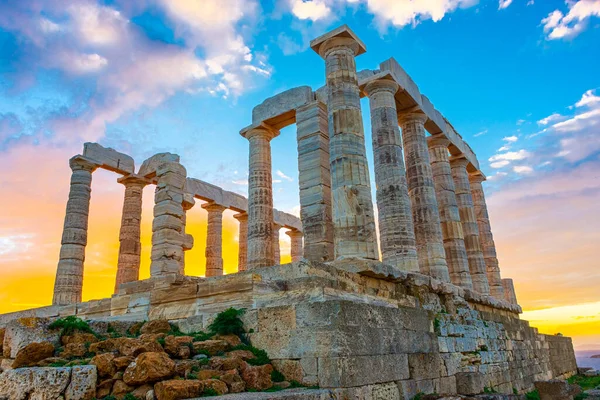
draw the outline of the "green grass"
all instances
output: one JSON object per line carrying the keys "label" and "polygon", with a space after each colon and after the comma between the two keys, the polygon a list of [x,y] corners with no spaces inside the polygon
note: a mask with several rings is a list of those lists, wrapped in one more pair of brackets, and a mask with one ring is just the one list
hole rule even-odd
{"label": "green grass", "polygon": [[540,400],[540,396],[538,391],[536,390],[529,392],[525,395],[527,400]]}
{"label": "green grass", "polygon": [[207,397],[214,396],[218,396],[219,394],[215,389],[211,388],[208,388],[204,389],[201,395],[201,397]]}
{"label": "green grass", "polygon": [[127,393],[123,398],[123,400],[139,400],[131,393]]}
{"label": "green grass", "polygon": [[51,329],[62,329],[61,336],[67,336],[77,332],[90,333],[96,335],[96,333],[92,330],[87,322],[75,316],[69,316],[64,318],[60,318],[50,324],[49,327]]}
{"label": "green grass", "polygon": [[232,348],[231,351],[238,350],[247,350],[251,352],[255,357],[247,360],[246,361],[248,364],[256,366],[261,365],[270,364],[271,362],[266,352],[253,346],[249,345],[242,344]]}
{"label": "green grass", "polygon": [[245,334],[243,323],[240,317],[245,313],[246,309],[240,309],[230,308],[216,315],[214,321],[209,326],[210,333],[223,335],[234,334],[240,336]]}
{"label": "green grass", "polygon": [[484,393],[489,394],[493,394],[498,392],[493,388],[491,387],[484,387]]}
{"label": "green grass", "polygon": [[271,380],[274,382],[281,382],[285,381],[285,376],[280,372],[276,370],[273,370],[271,374]]}
{"label": "green grass", "polygon": [[592,389],[600,385],[600,376],[589,377],[582,375],[575,375],[568,379],[569,384],[576,384],[580,386],[584,391],[587,390]]}

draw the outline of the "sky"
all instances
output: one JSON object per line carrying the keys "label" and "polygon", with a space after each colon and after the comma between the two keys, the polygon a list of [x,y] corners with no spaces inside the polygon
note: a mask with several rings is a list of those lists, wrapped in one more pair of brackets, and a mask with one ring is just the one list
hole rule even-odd
{"label": "sky", "polygon": [[[9,0],[0,2],[0,274],[0,313],[48,305],[51,300],[70,176],[68,158],[82,151],[84,141],[93,141],[133,156],[137,165],[158,151],[178,153],[189,175],[245,195],[247,191],[248,144],[238,131],[251,123],[251,108],[277,93],[303,84],[316,88],[324,85],[324,61],[308,47],[310,40],[342,24],[348,24],[365,43],[368,51],[356,59],[358,69],[376,69],[381,61],[394,57],[474,150],[487,177],[486,196],[503,277],[513,277],[524,317],[545,333],[573,335],[577,349],[600,349],[600,217],[600,0],[195,0]],[[116,182],[118,175],[100,170],[94,173],[83,294],[84,300],[110,297],[114,284],[124,187]],[[290,125],[272,142],[275,208],[298,214],[298,180],[295,128]],[[186,256],[186,274],[203,276],[207,213],[198,204],[188,213],[188,231],[195,237],[195,246]],[[226,273],[236,272],[238,224],[228,210],[224,219],[224,260]],[[148,277],[153,193],[150,187],[144,191],[141,277]],[[373,179],[368,99],[362,101],[368,155]],[[289,260],[289,238],[281,231],[282,263]]]}

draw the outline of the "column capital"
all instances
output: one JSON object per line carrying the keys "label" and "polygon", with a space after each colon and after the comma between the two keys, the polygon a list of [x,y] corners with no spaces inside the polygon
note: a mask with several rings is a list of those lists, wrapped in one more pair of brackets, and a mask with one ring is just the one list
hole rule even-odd
{"label": "column capital", "polygon": [[378,92],[385,91],[395,94],[399,88],[399,84],[395,82],[395,81],[391,79],[386,77],[387,78],[377,79],[369,82],[365,85],[363,89],[368,96],[372,96],[374,94]]}
{"label": "column capital", "polygon": [[186,211],[190,209],[195,205],[195,201],[194,196],[190,193],[185,193],[184,192],[182,205],[184,210]]}
{"label": "column capital", "polygon": [[323,112],[327,112],[327,105],[323,102],[319,100],[316,100],[311,102],[304,104],[296,109],[296,113],[298,113],[314,108],[318,108],[322,110]]}
{"label": "column capital", "polygon": [[126,186],[139,186],[143,187],[151,183],[150,180],[147,179],[142,176],[134,174],[130,174],[119,178],[118,177],[117,182],[122,184]]}
{"label": "column capital", "polygon": [[442,147],[448,149],[449,145],[452,144],[450,140],[444,137],[440,136],[431,136],[427,138],[427,143],[429,148],[437,148]]}
{"label": "column capital", "polygon": [[398,119],[399,123],[403,123],[415,121],[419,122],[423,124],[427,121],[428,118],[426,114],[425,114],[419,110],[414,110],[416,111],[402,112],[398,113]]}
{"label": "column capital", "polygon": [[222,212],[228,208],[224,206],[213,202],[209,203],[206,203],[201,205],[202,208],[210,212]]}
{"label": "column capital", "polygon": [[481,183],[487,180],[487,178],[479,171],[475,172],[477,173],[473,173],[469,174],[469,181],[472,183]]}
{"label": "column capital", "polygon": [[455,156],[450,157],[450,163],[452,168],[462,167],[466,169],[467,165],[469,165],[469,161],[463,154]]}
{"label": "column capital", "polygon": [[240,135],[245,138],[249,140],[253,137],[264,137],[269,141],[276,137],[280,134],[280,131],[269,125],[263,122],[251,125],[245,128],[240,131]]}
{"label": "column capital", "polygon": [[292,229],[287,231],[284,233],[290,237],[290,238],[294,238],[303,237],[303,232],[300,231],[295,229]]}
{"label": "column capital", "polygon": [[69,164],[72,171],[81,170],[85,170],[91,172],[97,169],[100,165],[94,161],[81,155],[76,155],[69,160]]}
{"label": "column capital", "polygon": [[241,213],[234,214],[233,217],[237,220],[241,222],[244,222],[248,220],[248,213],[246,212],[239,212]]}
{"label": "column capital", "polygon": [[310,42],[310,47],[324,59],[330,51],[335,48],[342,47],[349,49],[354,53],[354,57],[360,55],[366,52],[366,46],[346,24],[339,27],[318,37]]}
{"label": "column capital", "polygon": [[275,222],[273,222],[273,229],[275,230],[279,230],[285,226],[283,225],[279,224]]}

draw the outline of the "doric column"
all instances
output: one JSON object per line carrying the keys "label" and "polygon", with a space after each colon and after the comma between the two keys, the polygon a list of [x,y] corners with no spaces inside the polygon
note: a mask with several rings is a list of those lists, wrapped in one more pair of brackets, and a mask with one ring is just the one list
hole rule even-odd
{"label": "doric column", "polygon": [[290,237],[291,241],[291,256],[292,262],[300,261],[303,257],[303,232],[293,229],[284,233]]}
{"label": "doric column", "polygon": [[247,269],[274,265],[274,259],[272,242],[273,234],[273,205],[271,151],[270,141],[280,133],[267,125],[263,124],[246,129],[240,133],[249,140],[250,153],[249,157],[248,198],[248,248]]}
{"label": "doric column", "polygon": [[452,173],[455,186],[457,202],[459,209],[461,223],[462,223],[465,245],[467,252],[473,287],[475,291],[485,295],[490,295],[488,280],[486,272],[486,267],[480,245],[479,234],[473,203],[467,170],[468,160],[463,156],[457,156],[450,159],[451,163]]}
{"label": "doric column", "polygon": [[486,178],[481,174],[470,174],[469,179],[477,223],[479,231],[479,238],[481,247],[486,265],[487,275],[491,295],[500,299],[504,298],[504,293],[499,265],[498,261],[485,198],[482,183]]}
{"label": "doric column", "polygon": [[445,252],[438,208],[424,125],[427,118],[425,114],[413,112],[399,114],[399,120],[402,130],[402,135],[405,154],[409,196],[411,201],[413,218],[419,263],[421,273],[425,274],[446,282],[450,281],[449,273],[445,257]]}
{"label": "doric column", "polygon": [[140,237],[141,231],[142,197],[144,188],[149,182],[142,177],[135,175],[129,175],[118,179],[118,182],[125,186],[125,190],[121,224],[119,237],[120,243],[117,271],[115,289],[115,294],[119,286],[124,283],[136,281],[139,279],[141,244]]}
{"label": "doric column", "polygon": [[300,204],[301,219],[305,235],[304,240],[304,255],[306,259],[321,262],[332,261],[334,257],[334,231],[332,217],[332,206],[331,183],[329,156],[329,140],[327,106],[318,100],[296,109],[296,111]]}
{"label": "doric column", "polygon": [[239,246],[238,253],[238,272],[245,271],[247,268],[247,245],[248,223],[248,214],[244,212],[233,215],[235,216],[233,217],[238,220],[239,224],[238,245]]}
{"label": "doric column", "polygon": [[368,167],[367,162],[358,82],[356,70],[355,57],[365,51],[364,45],[346,26],[312,41],[311,46],[326,62],[326,81],[328,92],[328,106],[330,141],[330,164],[332,184],[333,213],[335,257],[359,257],[371,259],[378,259],[377,241]]}
{"label": "doric column", "polygon": [[454,183],[450,164],[448,147],[450,143],[448,139],[441,137],[428,137],[428,142],[432,171],[442,230],[446,258],[452,283],[464,288],[473,289],[470,273],[468,259],[456,196]]}
{"label": "doric column", "polygon": [[513,281],[511,278],[504,278],[506,279],[502,279],[502,283],[504,296],[504,299],[508,302],[515,305],[518,305],[518,300],[517,302],[516,294]]}
{"label": "doric column", "polygon": [[281,261],[280,242],[280,230],[282,227],[281,225],[274,223],[273,224],[273,238],[272,242],[273,250],[274,264],[272,265],[280,265]]}
{"label": "doric column", "polygon": [[[182,219],[184,224],[184,232],[187,225],[187,213],[195,204],[195,200],[193,195],[189,193],[184,193],[182,206],[184,210],[184,214]],[[185,260],[186,252],[193,248],[194,240],[192,235],[186,234],[184,236],[185,240],[183,246],[184,253],[183,254],[183,268],[181,274],[185,276]]]}
{"label": "doric column", "polygon": [[400,86],[391,79],[380,79],[366,84],[365,90],[369,97],[370,104],[376,190],[379,226],[380,247],[383,262],[394,266],[403,271],[419,271],[419,267],[411,206],[408,190],[401,141],[394,95]]}
{"label": "doric column", "polygon": [[191,237],[185,233],[185,213],[183,205],[184,199],[184,189],[187,173],[185,168],[177,162],[166,162],[159,165],[156,172],[157,182],[155,194],[154,217],[152,228],[152,247],[150,273],[152,277],[184,273],[184,248],[190,247]]}
{"label": "doric column", "polygon": [[69,196],[67,204],[59,258],[54,289],[53,305],[67,305],[81,302],[83,281],[83,272],[85,256],[85,247],[87,243],[87,237],[89,206],[91,191],[92,172],[99,166],[83,156],[75,156],[69,161],[72,172]]}
{"label": "doric column", "polygon": [[207,277],[223,275],[222,241],[222,221],[223,211],[227,208],[223,206],[215,203],[209,203],[201,205],[201,207],[208,211],[208,218],[205,254],[206,260],[206,271],[205,276]]}

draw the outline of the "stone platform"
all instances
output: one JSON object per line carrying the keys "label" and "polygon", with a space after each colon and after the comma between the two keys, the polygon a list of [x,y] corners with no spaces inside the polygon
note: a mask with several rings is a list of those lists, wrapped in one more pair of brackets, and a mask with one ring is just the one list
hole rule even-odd
{"label": "stone platform", "polygon": [[577,372],[571,338],[543,335],[519,317],[520,307],[415,273],[403,273],[381,263],[356,259],[348,259],[329,264],[302,261],[279,266],[259,268],[236,274],[207,278],[182,277],[176,275],[123,284],[112,298],[65,306],[52,306],[0,316],[0,328],[13,319],[30,316],[49,317],[76,315],[89,320],[144,320],[165,319],[178,324],[182,331],[189,332],[207,328],[215,314],[230,307],[248,309],[243,319],[253,345],[266,350],[274,365],[289,379],[330,391],[304,393],[292,398],[327,398],[331,392],[338,398],[379,399],[409,399],[420,393],[475,395],[493,390],[503,394],[523,393],[534,390],[534,381],[569,377]]}

